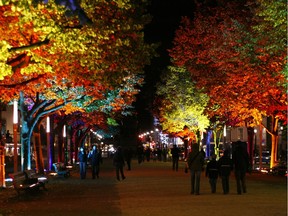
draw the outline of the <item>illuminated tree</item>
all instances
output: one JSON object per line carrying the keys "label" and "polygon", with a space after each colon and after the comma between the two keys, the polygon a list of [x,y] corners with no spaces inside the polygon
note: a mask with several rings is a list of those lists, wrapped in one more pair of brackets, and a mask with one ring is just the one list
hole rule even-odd
{"label": "illuminated tree", "polygon": [[[190,73],[184,69],[172,67],[169,67],[162,79],[160,83],[157,87],[157,95],[158,97],[156,107],[159,111],[159,120],[164,131],[173,134],[177,134],[180,136],[185,137],[189,134],[192,140],[198,141],[199,139],[196,134],[200,131],[204,131],[209,124],[209,120],[203,113],[205,109],[208,99],[207,95],[196,89],[192,80],[191,81]],[[185,135],[183,134],[184,128],[189,129],[190,133],[186,130]]]}
{"label": "illuminated tree", "polygon": [[[273,166],[276,142],[275,138],[278,125],[278,119],[285,119],[287,100],[284,85],[285,81],[283,71],[285,70],[286,44],[281,43],[286,39],[285,29],[282,25],[287,13],[285,3],[281,1],[267,8],[265,6],[264,1],[257,1],[261,4],[259,8],[251,4],[247,7],[241,1],[237,2],[229,1],[225,3],[218,1],[218,5],[200,10],[195,13],[195,17],[193,21],[183,18],[182,25],[178,30],[174,41],[174,47],[170,50],[170,54],[173,59],[173,63],[178,66],[184,67],[191,72],[192,78],[196,83],[197,87],[203,89],[209,96],[209,104],[206,111],[211,117],[216,116],[220,117],[228,123],[235,126],[244,125],[250,128],[261,123],[263,116],[273,117],[273,131],[266,130],[272,135],[272,149],[271,166]],[[272,28],[271,17],[278,19],[273,25],[278,28]],[[263,19],[260,16],[268,17],[268,22]],[[251,139],[248,139],[248,145],[252,146]],[[270,40],[269,35],[274,35]],[[273,12],[273,10],[277,10],[277,13]],[[255,29],[260,30],[260,32],[255,31]],[[271,33],[274,31],[278,33]]]}
{"label": "illuminated tree", "polygon": [[[108,90],[120,88],[128,77],[133,77],[137,74],[142,72],[144,65],[149,64],[149,57],[152,50],[151,46],[144,44],[142,29],[147,19],[142,15],[143,11],[140,5],[129,2],[114,1],[110,2],[102,1],[93,2],[87,1],[81,1],[81,7],[91,19],[90,25],[82,25],[81,21],[64,8],[50,1],[46,4],[39,4],[33,5],[31,1],[5,1],[5,5],[0,5],[0,19],[3,24],[0,34],[1,43],[0,76],[1,101],[8,101],[19,97],[19,92],[23,92],[20,102],[21,111],[25,112],[29,110],[23,96],[50,106],[46,106],[45,115],[50,109],[63,108],[69,103],[77,106],[78,100],[90,97],[83,105],[87,105],[89,101],[102,100]],[[30,133],[33,129],[22,128],[22,137],[25,133],[25,140],[29,143],[23,145],[29,151]],[[30,156],[26,156],[24,167],[30,168]],[[132,93],[129,100],[124,102],[132,103],[134,93]],[[36,111],[36,106],[29,109],[43,114],[42,110]],[[30,128],[31,124],[25,124],[25,119],[23,125]],[[23,112],[21,116],[29,116]],[[119,107],[116,102],[113,107]]]}

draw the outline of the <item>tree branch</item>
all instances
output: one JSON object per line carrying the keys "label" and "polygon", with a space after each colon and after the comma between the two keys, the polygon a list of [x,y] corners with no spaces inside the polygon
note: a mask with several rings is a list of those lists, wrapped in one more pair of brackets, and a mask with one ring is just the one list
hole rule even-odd
{"label": "tree branch", "polygon": [[48,44],[51,41],[48,39],[43,40],[45,41],[40,41],[33,44],[28,45],[19,47],[14,47],[7,50],[10,52],[23,51],[32,49],[40,47],[40,46]]}
{"label": "tree branch", "polygon": [[45,74],[41,74],[41,75],[36,76],[38,77],[34,77],[32,78],[19,83],[7,84],[0,84],[0,86],[10,88],[15,88],[17,86],[22,86],[27,84],[31,82],[41,78],[45,76]]}

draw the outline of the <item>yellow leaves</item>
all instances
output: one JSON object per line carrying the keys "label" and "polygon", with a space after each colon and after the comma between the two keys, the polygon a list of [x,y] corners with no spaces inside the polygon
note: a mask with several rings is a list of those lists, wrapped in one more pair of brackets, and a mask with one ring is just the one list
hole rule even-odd
{"label": "yellow leaves", "polygon": [[114,0],[114,1],[118,6],[119,8],[124,9],[130,9],[131,8],[130,1],[131,0]]}
{"label": "yellow leaves", "polygon": [[11,75],[12,73],[12,67],[2,62],[0,62],[0,80],[4,80],[4,77],[7,76]]}
{"label": "yellow leaves", "polygon": [[0,41],[0,80],[3,80],[5,76],[7,76],[12,74],[12,68],[11,66],[6,64],[7,59],[9,58],[11,54],[10,54],[8,50],[11,46],[5,41]]}
{"label": "yellow leaves", "polygon": [[63,109],[66,115],[71,114],[76,112],[77,111],[84,112],[86,111],[82,108],[80,107],[76,107],[72,105],[74,104],[69,103],[65,105],[62,109],[62,111]]}

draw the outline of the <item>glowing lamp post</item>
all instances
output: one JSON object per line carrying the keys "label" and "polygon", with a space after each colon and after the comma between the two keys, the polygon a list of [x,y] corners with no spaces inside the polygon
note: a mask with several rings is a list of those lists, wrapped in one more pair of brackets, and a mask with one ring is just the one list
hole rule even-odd
{"label": "glowing lamp post", "polygon": [[224,141],[223,139],[224,150],[227,150],[226,138],[227,136],[227,130],[226,125],[224,125],[223,132]]}
{"label": "glowing lamp post", "polygon": [[68,154],[67,150],[66,135],[67,137],[66,132],[66,125],[64,125],[63,130],[63,135],[64,149],[64,162],[66,167],[68,163],[68,156],[67,158]]}
{"label": "glowing lamp post", "polygon": [[50,118],[51,117],[47,116],[46,121],[46,126],[47,142],[47,150],[48,166],[48,170],[51,170],[52,164],[51,150],[50,137]]}
{"label": "glowing lamp post", "polygon": [[18,101],[16,100],[14,100],[13,107],[13,133],[14,149],[14,172],[17,172],[18,170],[18,157],[17,146],[18,148],[17,143],[17,137],[18,121]]}

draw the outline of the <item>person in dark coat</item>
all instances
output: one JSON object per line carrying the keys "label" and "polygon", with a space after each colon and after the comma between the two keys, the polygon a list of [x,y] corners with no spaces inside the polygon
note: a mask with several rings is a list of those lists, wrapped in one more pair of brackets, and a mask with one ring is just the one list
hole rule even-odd
{"label": "person in dark coat", "polygon": [[248,172],[249,168],[249,160],[248,153],[244,146],[243,146],[241,142],[237,142],[235,147],[235,151],[234,151],[232,156],[234,168],[235,175],[237,187],[237,193],[240,195],[243,193],[241,192],[245,193],[247,192],[246,183],[246,172]]}
{"label": "person in dark coat", "polygon": [[127,170],[131,170],[131,163],[133,155],[133,152],[131,148],[126,148],[124,151],[124,157],[127,164]]}
{"label": "person in dark coat", "polygon": [[92,148],[92,152],[91,150],[88,155],[88,159],[92,160],[91,161],[92,173],[92,179],[95,179],[95,177],[99,178],[100,167],[100,163],[102,160],[101,152],[96,149],[98,148],[94,145]]}
{"label": "person in dark coat", "polygon": [[121,146],[118,146],[113,158],[113,165],[115,166],[116,170],[116,177],[119,182],[120,180],[120,175],[119,175],[120,173],[123,181],[126,177],[124,175],[123,167],[125,166],[125,162]]}
{"label": "person in dark coat", "polygon": [[137,148],[137,154],[138,160],[138,164],[141,164],[144,160],[144,149],[142,145],[139,145]]}
{"label": "person in dark coat", "polygon": [[225,150],[223,156],[219,159],[218,163],[219,167],[219,174],[221,178],[223,192],[224,194],[228,194],[229,192],[229,179],[231,171],[233,168],[233,164],[232,159],[230,159],[229,151],[227,150]]}
{"label": "person in dark coat", "polygon": [[204,166],[204,158],[203,154],[199,151],[199,145],[197,144],[193,144],[192,147],[192,152],[189,153],[187,161],[187,166],[189,167],[191,174],[191,194],[199,195],[200,193],[200,180],[203,164]]}
{"label": "person in dark coat", "polygon": [[214,153],[211,157],[211,159],[208,163],[206,169],[205,176],[209,178],[210,188],[211,186],[211,191],[212,193],[216,193],[216,188],[218,176],[218,162],[216,160],[216,156]]}
{"label": "person in dark coat", "polygon": [[86,177],[86,171],[87,159],[87,155],[83,147],[80,147],[80,151],[78,153],[78,157],[80,172],[80,177],[81,179],[85,179]]}
{"label": "person in dark coat", "polygon": [[172,150],[171,148],[172,162],[172,169],[178,171],[178,167],[179,159],[180,149],[175,145],[174,144]]}

